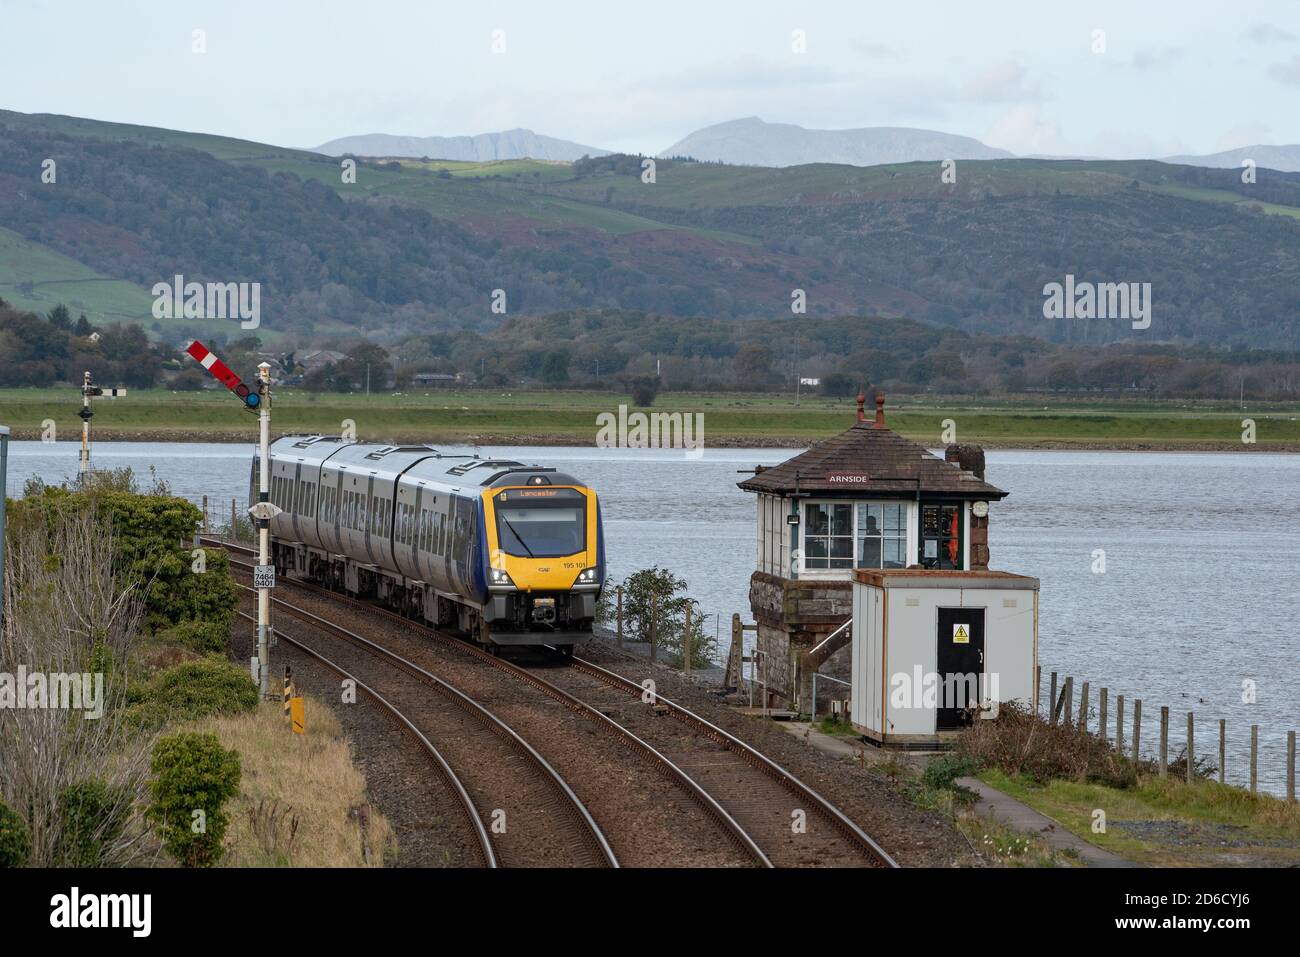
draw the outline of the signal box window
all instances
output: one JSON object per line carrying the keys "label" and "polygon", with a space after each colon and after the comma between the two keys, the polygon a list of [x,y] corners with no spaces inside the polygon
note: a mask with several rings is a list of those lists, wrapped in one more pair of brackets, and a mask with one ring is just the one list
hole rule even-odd
{"label": "signal box window", "polygon": [[806,568],[852,568],[854,549],[853,504],[807,503],[805,507],[804,550],[804,564]]}

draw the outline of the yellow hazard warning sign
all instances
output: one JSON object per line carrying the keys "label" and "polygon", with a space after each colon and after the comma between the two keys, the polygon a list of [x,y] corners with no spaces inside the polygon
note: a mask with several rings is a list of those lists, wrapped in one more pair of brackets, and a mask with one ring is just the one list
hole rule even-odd
{"label": "yellow hazard warning sign", "polygon": [[957,623],[953,625],[953,643],[969,643],[969,634],[968,625],[964,623]]}
{"label": "yellow hazard warning sign", "polygon": [[294,696],[290,700],[291,723],[293,732],[297,734],[303,734],[305,731],[304,699],[300,696]]}

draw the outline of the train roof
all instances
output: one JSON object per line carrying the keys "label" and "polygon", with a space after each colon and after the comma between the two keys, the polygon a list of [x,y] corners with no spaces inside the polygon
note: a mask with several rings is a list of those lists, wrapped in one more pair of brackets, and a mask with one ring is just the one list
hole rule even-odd
{"label": "train roof", "polygon": [[497,487],[511,485],[583,485],[579,479],[550,467],[528,465],[509,459],[463,454],[445,454],[430,446],[417,444],[411,445],[360,443],[338,436],[283,436],[271,444],[272,456],[296,459],[305,463],[322,463],[328,458],[330,465],[376,473],[404,473],[415,479],[455,487]]}

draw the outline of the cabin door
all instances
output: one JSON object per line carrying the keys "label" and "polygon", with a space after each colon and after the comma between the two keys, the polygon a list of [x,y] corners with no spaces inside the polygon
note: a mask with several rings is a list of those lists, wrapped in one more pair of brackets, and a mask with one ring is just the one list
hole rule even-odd
{"label": "cabin door", "polygon": [[938,695],[936,721],[936,731],[959,729],[971,723],[967,708],[978,708],[984,690],[984,638],[985,608],[948,608],[940,607],[938,611],[937,648]]}

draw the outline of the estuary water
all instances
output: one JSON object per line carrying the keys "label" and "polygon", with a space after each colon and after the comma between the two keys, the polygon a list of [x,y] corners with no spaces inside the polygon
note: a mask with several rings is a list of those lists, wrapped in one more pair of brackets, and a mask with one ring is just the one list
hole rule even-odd
{"label": "estuary water", "polygon": [[[1229,780],[1244,781],[1248,772],[1249,726],[1260,725],[1260,786],[1276,793],[1284,789],[1286,732],[1300,726],[1300,455],[1266,453],[1161,453],[1074,451],[989,451],[986,478],[1012,494],[990,508],[991,567],[1040,577],[1040,662],[1045,673],[1055,670],[1098,688],[1144,701],[1143,742],[1157,743],[1160,705],[1171,707],[1171,752],[1183,747],[1187,710],[1196,711],[1198,752],[1217,760],[1217,719],[1228,720],[1227,771]],[[447,452],[478,452],[560,467],[593,485],[601,496],[611,582],[655,564],[685,578],[725,651],[732,612],[748,617],[748,578],[755,565],[755,499],[735,486],[756,464],[775,465],[796,450],[707,449],[699,460],[678,451],[535,447],[443,448]],[[102,443],[94,445],[94,464],[101,469],[129,466],[146,483],[151,464],[178,496],[245,505],[252,444]],[[12,442],[7,493],[15,497],[31,475],[56,483],[76,473],[77,443]],[[1105,552],[1105,573],[1095,572],[1097,549]]]}

